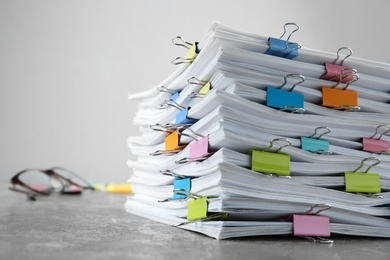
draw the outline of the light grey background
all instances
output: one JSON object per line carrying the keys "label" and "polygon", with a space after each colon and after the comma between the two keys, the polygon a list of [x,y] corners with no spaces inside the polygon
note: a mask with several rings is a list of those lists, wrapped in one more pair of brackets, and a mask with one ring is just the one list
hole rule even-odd
{"label": "light grey background", "polygon": [[179,34],[189,42],[200,41],[214,20],[234,28],[267,36],[279,37],[283,32],[283,25],[287,22],[297,22],[301,28],[291,39],[303,46],[335,53],[339,47],[347,46],[353,49],[355,56],[368,59],[390,63],[390,52],[389,48],[390,0],[328,0],[324,1],[302,0],[241,0],[237,1],[185,0],[106,0],[0,0],[0,180],[6,180],[19,170],[29,167],[47,167],[58,165],[71,169],[94,181],[116,182],[125,181],[130,173],[125,161],[131,157],[126,144],[126,138],[130,135],[136,135],[139,131],[131,124],[137,102],[127,101],[127,94],[154,87],[175,69],[170,60],[185,53],[184,49],[172,45],[171,39]]}

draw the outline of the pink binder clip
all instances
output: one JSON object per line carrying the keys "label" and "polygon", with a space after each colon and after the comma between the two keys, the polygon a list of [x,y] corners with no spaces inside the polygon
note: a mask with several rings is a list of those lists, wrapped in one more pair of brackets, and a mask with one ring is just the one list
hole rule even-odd
{"label": "pink binder clip", "polygon": [[[330,222],[329,217],[325,216],[317,216],[318,213],[331,208],[331,206],[327,204],[318,204],[312,206],[308,211],[302,214],[293,214],[293,222],[294,236],[299,236],[313,240],[314,242],[327,243],[333,243],[332,240],[321,238],[324,237],[330,237]],[[322,208],[313,214],[309,214],[315,207],[320,207]]]}
{"label": "pink binder clip", "polygon": [[[337,52],[337,56],[333,63],[325,63],[325,65],[326,73],[322,76],[319,78],[326,80],[337,81],[335,82],[339,81],[339,76],[342,75],[342,72],[347,70],[356,72],[356,70],[346,67],[348,66],[343,66],[344,61],[353,54],[352,49],[351,49],[347,47],[341,47]],[[340,57],[340,52],[343,50],[347,50],[349,53],[341,61],[339,65],[338,66],[337,62]],[[342,83],[346,83],[354,79],[352,75],[345,74],[342,79],[341,81]]]}
{"label": "pink binder clip", "polygon": [[208,135],[206,136],[201,136],[202,135],[197,134],[192,131],[192,132],[198,136],[202,137],[198,140],[194,136],[190,136],[196,141],[190,144],[189,147],[189,157],[186,157],[176,161],[174,162],[180,164],[190,162],[197,162],[205,160],[211,155],[213,154],[213,152],[209,152],[209,139]]}
{"label": "pink binder clip", "polygon": [[210,156],[212,153],[209,152],[209,140],[208,136],[205,136],[190,145],[190,157],[191,159],[200,158],[204,158]]}
{"label": "pink binder clip", "polygon": [[[320,79],[335,81],[339,81],[339,77],[342,73],[342,71],[347,71],[345,70],[352,71],[354,70],[345,66],[336,65],[336,64],[325,63],[326,72],[327,73],[320,77]],[[352,75],[345,74],[347,75],[344,75],[341,81],[342,83],[346,83],[354,79]]]}
{"label": "pink binder clip", "polygon": [[[378,125],[376,129],[375,134],[369,138],[365,138],[365,137],[362,138],[363,148],[364,151],[376,153],[388,153],[389,151],[389,142],[385,140],[380,140],[383,135],[388,132],[390,132],[390,125]],[[388,130],[381,133],[377,139],[375,137],[378,133],[378,129],[382,127],[384,127],[388,129]]]}

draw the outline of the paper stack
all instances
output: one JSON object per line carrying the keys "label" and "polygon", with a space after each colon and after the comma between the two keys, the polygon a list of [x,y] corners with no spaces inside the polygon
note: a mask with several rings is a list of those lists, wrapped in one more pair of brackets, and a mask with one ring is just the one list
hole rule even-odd
{"label": "paper stack", "polygon": [[276,38],[242,32],[214,23],[202,41],[192,44],[179,37],[173,39],[174,44],[188,48],[184,57],[173,59],[178,69],[156,87],[142,93],[129,95],[140,102],[133,123],[139,126],[140,136],[129,136],[128,146],[137,159],[127,162],[132,171],[129,181],[132,185],[133,193],[126,201],[125,208],[127,212],[182,228],[202,233],[217,239],[233,237],[288,234],[329,242],[332,234],[381,237],[390,237],[390,158],[389,154],[390,130],[390,65],[354,57],[350,48],[342,47],[334,54],[304,47],[290,40],[291,35],[300,27],[291,23],[285,24],[283,36]]}

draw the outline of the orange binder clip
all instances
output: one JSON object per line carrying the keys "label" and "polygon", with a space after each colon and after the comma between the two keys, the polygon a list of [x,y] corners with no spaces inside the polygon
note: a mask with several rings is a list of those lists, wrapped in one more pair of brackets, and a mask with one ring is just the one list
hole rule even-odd
{"label": "orange binder clip", "polygon": [[173,132],[165,138],[165,148],[167,151],[176,150],[180,150],[186,146],[180,146],[180,137],[178,131],[178,130]]}
{"label": "orange binder clip", "polygon": [[[347,89],[351,83],[359,79],[359,77],[355,70],[347,68],[348,72],[343,72],[347,69],[344,69],[340,75],[340,79],[335,85],[331,87],[327,87],[323,86],[322,89],[322,106],[328,107],[336,109],[347,110],[351,110],[356,111],[361,109],[358,105],[358,93],[354,91],[347,90]],[[337,86],[339,86],[346,74],[353,74],[354,79],[348,82],[343,89],[336,89]]]}
{"label": "orange binder clip", "polygon": [[187,144],[180,144],[180,138],[181,132],[186,128],[183,126],[179,126],[165,138],[165,150],[158,150],[152,153],[149,154],[153,156],[164,154],[169,155],[177,154],[187,146]]}

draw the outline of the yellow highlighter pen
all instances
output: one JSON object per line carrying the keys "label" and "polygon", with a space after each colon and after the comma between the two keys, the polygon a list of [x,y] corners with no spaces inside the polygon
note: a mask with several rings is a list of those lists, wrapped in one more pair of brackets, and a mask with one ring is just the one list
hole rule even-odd
{"label": "yellow highlighter pen", "polygon": [[130,183],[121,183],[119,184],[107,184],[105,188],[107,192],[116,193],[128,194],[132,194],[133,192],[132,188],[132,184]]}

